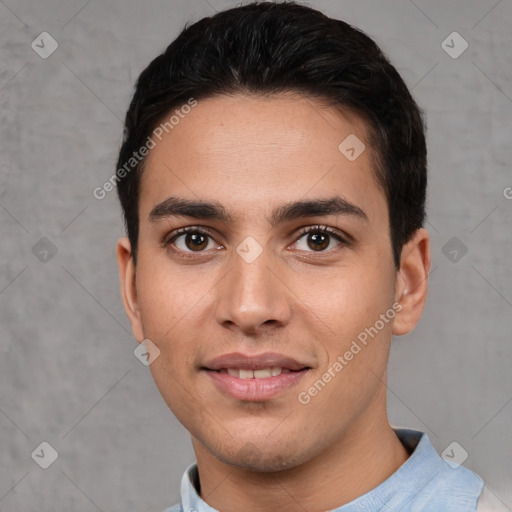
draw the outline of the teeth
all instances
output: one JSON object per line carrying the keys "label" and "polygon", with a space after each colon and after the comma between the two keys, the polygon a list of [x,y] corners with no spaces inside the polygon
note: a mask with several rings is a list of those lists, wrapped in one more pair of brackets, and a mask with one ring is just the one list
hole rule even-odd
{"label": "teeth", "polygon": [[270,368],[266,369],[254,370],[254,378],[269,378],[271,375],[271,369]]}
{"label": "teeth", "polygon": [[238,369],[228,368],[227,372],[229,375],[243,379],[248,379],[255,378],[257,379],[274,377],[279,375],[282,373],[288,371],[278,367],[271,367],[257,370]]}

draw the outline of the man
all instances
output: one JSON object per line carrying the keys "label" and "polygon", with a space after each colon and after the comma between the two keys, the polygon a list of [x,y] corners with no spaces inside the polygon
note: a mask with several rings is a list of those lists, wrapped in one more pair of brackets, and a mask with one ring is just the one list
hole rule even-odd
{"label": "man", "polygon": [[286,511],[476,511],[484,482],[467,468],[451,466],[436,453],[425,433],[389,425],[386,408],[386,368],[392,335],[405,335],[415,327],[426,303],[431,244],[425,228],[426,152],[422,114],[399,75],[374,42],[357,29],[299,4],[255,3],[225,11],[191,25],[141,73],[126,117],[125,136],[118,160],[118,190],[128,233],[117,245],[124,304],[137,340],[145,345],[153,378],[166,403],[190,434],[197,461],[184,472],[180,504],[168,510],[236,512]]}

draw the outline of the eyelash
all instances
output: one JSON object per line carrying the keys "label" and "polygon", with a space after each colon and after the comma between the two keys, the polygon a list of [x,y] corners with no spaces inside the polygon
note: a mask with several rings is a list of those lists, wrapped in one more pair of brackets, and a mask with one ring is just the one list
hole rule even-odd
{"label": "eyelash", "polygon": [[[325,225],[315,225],[302,228],[299,233],[298,233],[294,243],[301,239],[306,234],[312,233],[319,234],[327,234],[337,240],[341,245],[346,246],[350,245],[350,242],[339,234],[339,233]],[[175,240],[180,236],[189,233],[194,233],[213,237],[212,233],[207,229],[190,226],[188,227],[181,228],[167,235],[161,243],[161,248],[166,248],[175,242]],[[186,252],[179,249],[173,249],[175,252],[179,252],[187,258],[194,258],[206,251]],[[305,252],[318,253],[329,253],[336,250],[336,248],[328,251],[307,251]]]}

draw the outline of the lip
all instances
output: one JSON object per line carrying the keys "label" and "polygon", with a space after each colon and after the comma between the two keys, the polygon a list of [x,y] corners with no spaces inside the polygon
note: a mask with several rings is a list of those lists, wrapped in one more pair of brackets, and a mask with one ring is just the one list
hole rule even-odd
{"label": "lip", "polygon": [[220,391],[233,398],[244,401],[248,401],[259,402],[271,399],[280,393],[296,385],[301,378],[310,370],[307,369],[299,370],[281,374],[273,377],[257,379],[257,378],[242,379],[225,373],[205,369],[205,373],[209,376]]}
{"label": "lip", "polygon": [[259,354],[244,354],[240,352],[231,352],[233,353],[224,354],[208,361],[202,366],[203,369],[214,370],[233,368],[252,370],[262,369],[272,367],[280,367],[295,371],[310,367],[305,363],[300,362],[290,357],[273,352],[267,352]]}
{"label": "lip", "polygon": [[[239,352],[235,352],[219,356],[209,361],[201,368],[209,377],[220,391],[228,396],[239,400],[256,402],[268,400],[297,384],[311,368],[306,364],[287,356],[271,352],[254,355],[247,355]],[[260,379],[255,378],[243,379],[218,370],[231,368],[253,370],[263,369],[270,367],[279,367],[290,370],[279,375]]]}

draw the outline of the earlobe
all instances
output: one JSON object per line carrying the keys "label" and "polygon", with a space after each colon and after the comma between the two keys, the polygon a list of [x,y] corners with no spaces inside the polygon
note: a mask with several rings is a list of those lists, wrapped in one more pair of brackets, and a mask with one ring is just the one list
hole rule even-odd
{"label": "earlobe", "polygon": [[419,228],[415,233],[412,239],[403,247],[401,255],[401,265],[396,278],[396,293],[395,300],[403,306],[395,318],[393,326],[393,334],[398,335],[406,334],[414,329],[420,318],[426,302],[428,287],[428,278],[431,262],[429,233],[423,228]]}
{"label": "earlobe", "polygon": [[135,338],[141,343],[144,339],[141,317],[137,298],[137,294],[135,278],[135,268],[133,261],[131,249],[131,245],[127,237],[123,237],[118,240],[116,250],[120,276],[122,300],[128,317],[130,321]]}

